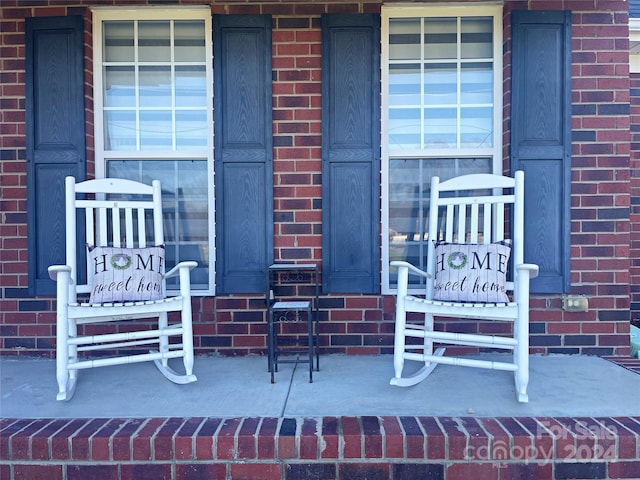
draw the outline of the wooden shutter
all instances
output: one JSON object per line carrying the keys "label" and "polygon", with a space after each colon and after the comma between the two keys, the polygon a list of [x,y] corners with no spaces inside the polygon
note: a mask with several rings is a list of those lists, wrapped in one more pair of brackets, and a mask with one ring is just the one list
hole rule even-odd
{"label": "wooden shutter", "polygon": [[322,268],[323,288],[324,292],[359,293],[378,293],[380,286],[379,221],[380,157],[380,16],[375,14],[325,14],[322,18],[322,118],[323,264]]}
{"label": "wooden shutter", "polygon": [[243,293],[262,292],[265,288],[266,268],[273,260],[273,201],[271,92],[271,17],[267,15],[217,15],[213,17],[214,39],[214,139],[216,218],[216,291],[220,293]]}
{"label": "wooden shutter", "polygon": [[571,11],[513,11],[512,16],[512,32],[513,36],[512,55],[511,170],[525,170],[525,261],[539,264],[541,274],[531,282],[531,291],[535,293],[555,293],[568,292],[570,285],[570,212],[571,152]]}
{"label": "wooden shutter", "polygon": [[62,17],[26,17],[26,125],[28,246],[29,295],[49,295],[55,293],[55,283],[49,279],[47,269],[50,264],[65,264],[64,178],[72,174],[79,182],[86,178],[83,60],[83,20],[81,16]]}

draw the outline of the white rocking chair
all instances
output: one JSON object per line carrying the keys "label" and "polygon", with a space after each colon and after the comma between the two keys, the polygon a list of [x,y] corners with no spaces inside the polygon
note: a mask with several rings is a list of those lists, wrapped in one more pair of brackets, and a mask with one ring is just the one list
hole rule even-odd
{"label": "white rocking chair", "polygon": [[[430,196],[427,257],[427,272],[403,261],[391,261],[391,267],[397,267],[398,279],[395,326],[394,365],[395,374],[390,383],[399,386],[412,386],[425,379],[439,363],[480,368],[514,371],[516,395],[519,402],[528,402],[527,388],[529,377],[529,280],[538,275],[538,265],[523,263],[524,189],[524,172],[518,171],[513,178],[498,175],[478,174],[460,176],[441,183],[438,177],[432,177]],[[484,265],[496,269],[496,253],[488,254],[486,248],[510,248],[513,281],[505,281],[505,290],[510,292],[510,298],[503,294],[504,300],[488,302],[467,298],[463,301],[453,297],[463,297],[465,292],[473,297],[473,290],[484,291],[483,287],[475,289],[469,283],[476,271],[468,270],[461,274],[463,266],[477,270]],[[443,331],[437,331],[433,316],[512,322],[513,336],[486,335],[455,332],[456,320],[450,320]],[[513,361],[503,362],[445,356],[443,346],[434,350],[434,343],[513,350]],[[414,375],[403,377],[405,359],[425,363]],[[409,274],[417,276],[423,296],[419,297],[410,294]],[[505,235],[510,228],[504,224],[511,210],[512,237],[509,242]],[[473,249],[484,244],[485,252],[474,257]],[[454,273],[459,277],[438,279],[436,274]],[[452,244],[443,246],[436,259],[436,241]],[[407,337],[424,339],[420,344],[407,343]],[[493,282],[484,283],[490,292]],[[411,312],[422,314],[416,318]]]}
{"label": "white rocking chair", "polygon": [[[57,282],[57,339],[56,368],[59,391],[57,400],[69,400],[75,391],[79,369],[147,361],[154,361],[164,376],[174,383],[183,384],[197,381],[192,373],[194,358],[193,351],[190,270],[198,265],[195,261],[182,262],[164,274],[164,238],[160,181],[154,180],[151,186],[129,180],[109,178],[76,183],[74,177],[67,177],[65,183],[66,207],[66,265],[50,266],[48,270],[51,278]],[[88,259],[78,264],[76,222],[84,217]],[[179,296],[166,297],[166,278],[179,276]],[[185,374],[176,373],[168,364],[168,359],[182,357]],[[169,325],[169,312],[176,312],[180,320]],[[79,302],[78,294],[92,294],[90,301]],[[78,280],[86,277],[78,271],[85,270],[87,283],[78,284]],[[156,345],[157,350],[147,351],[147,345]],[[179,337],[179,343],[169,341],[169,337]],[[123,280],[119,276],[130,275]],[[115,297],[108,301],[109,294]]]}

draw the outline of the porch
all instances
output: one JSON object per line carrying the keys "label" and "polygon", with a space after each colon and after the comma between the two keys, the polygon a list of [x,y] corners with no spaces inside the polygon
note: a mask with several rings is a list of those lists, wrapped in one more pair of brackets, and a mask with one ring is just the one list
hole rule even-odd
{"label": "porch", "polygon": [[640,361],[582,356],[531,356],[530,403],[518,404],[514,394],[512,373],[440,365],[424,383],[405,389],[390,386],[392,356],[354,356],[328,355],[320,357],[320,370],[308,384],[308,372],[302,366],[282,365],[273,385],[269,381],[265,357],[197,357],[195,371],[199,382],[179,386],[166,381],[149,362],[81,371],[76,395],[69,403],[56,402],[55,366],[53,360],[1,358],[0,479],[147,478],[264,478],[283,479],[340,478],[514,479],[519,478],[640,478],[640,384]]}

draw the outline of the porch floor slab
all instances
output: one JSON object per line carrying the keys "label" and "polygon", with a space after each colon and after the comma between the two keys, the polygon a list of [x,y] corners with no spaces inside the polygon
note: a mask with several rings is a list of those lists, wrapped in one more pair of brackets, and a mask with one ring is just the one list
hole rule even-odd
{"label": "porch floor slab", "polygon": [[[69,402],[56,402],[55,364],[54,360],[0,357],[0,415],[5,418],[95,418],[244,417],[400,416],[549,417],[639,416],[640,374],[599,357],[558,355],[531,356],[529,404],[516,402],[512,373],[441,365],[423,382],[413,387],[401,388],[389,385],[393,372],[393,361],[390,355],[372,356],[325,355],[320,357],[320,371],[313,373],[313,383],[309,383],[307,366],[289,364],[281,365],[274,384],[270,383],[266,357],[197,357],[194,372],[198,377],[198,382],[185,385],[172,384],[160,374],[151,362],[81,370],[75,395]],[[485,354],[482,358],[493,359],[500,355]]]}

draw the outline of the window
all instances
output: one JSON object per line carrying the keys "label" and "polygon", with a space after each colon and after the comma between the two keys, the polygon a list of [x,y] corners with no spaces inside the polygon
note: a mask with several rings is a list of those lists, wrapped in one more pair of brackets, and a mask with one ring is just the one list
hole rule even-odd
{"label": "window", "polygon": [[405,260],[426,269],[426,253],[429,186],[431,177],[437,175],[443,180],[467,173],[501,172],[502,161],[502,6],[492,6],[383,7],[382,19],[382,173],[383,293],[390,293],[395,286],[396,276],[389,266],[391,260]]}
{"label": "window", "polygon": [[158,178],[162,184],[165,220],[165,238],[167,269],[182,260],[196,260],[199,266],[191,273],[192,291],[207,295],[214,292],[214,254],[212,246],[214,237],[212,95],[212,66],[211,17],[209,8],[148,9],[94,9],[94,75],[96,177],[121,177],[149,183]]}

